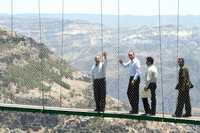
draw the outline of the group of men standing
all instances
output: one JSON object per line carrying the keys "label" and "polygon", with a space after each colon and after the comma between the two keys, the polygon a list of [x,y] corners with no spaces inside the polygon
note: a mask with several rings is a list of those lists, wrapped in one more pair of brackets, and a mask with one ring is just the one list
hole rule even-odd
{"label": "group of men standing", "polygon": [[[118,62],[125,68],[128,68],[129,76],[129,81],[128,85],[127,94],[131,107],[130,114],[138,114],[139,112],[139,93],[141,74],[140,67],[140,62],[133,51],[129,51],[128,53],[129,61],[127,62],[123,62],[120,58]],[[106,74],[107,58],[107,54],[103,51],[102,57],[99,55],[95,56],[95,63],[92,67],[92,77],[94,93],[94,97],[96,105],[96,107],[95,111],[100,112],[104,112],[105,110],[106,98]],[[157,68],[154,64],[154,59],[151,57],[147,57],[146,60],[147,69],[145,75],[145,84],[142,93],[144,94],[140,97],[142,97],[142,101],[144,106],[145,115],[155,115],[156,113],[156,95],[157,81],[158,73]],[[192,85],[189,78],[189,73],[187,68],[185,67],[183,58],[178,58],[177,62],[180,67],[179,74],[178,83],[176,87],[176,88],[179,92],[178,95],[176,111],[174,115],[173,116],[177,117],[181,117],[182,115],[182,111],[185,104],[186,111],[186,114],[183,115],[183,117],[187,117],[191,116],[191,106],[190,102],[189,91]],[[149,105],[148,98],[152,99],[151,100],[151,105]]]}

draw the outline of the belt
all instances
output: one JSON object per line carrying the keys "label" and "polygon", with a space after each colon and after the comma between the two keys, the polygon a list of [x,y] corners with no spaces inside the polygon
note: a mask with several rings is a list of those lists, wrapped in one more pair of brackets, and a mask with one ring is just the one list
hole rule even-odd
{"label": "belt", "polygon": [[94,79],[95,80],[102,80],[106,79],[105,76],[104,78]]}
{"label": "belt", "polygon": [[[132,78],[136,76],[134,75],[135,76],[130,76],[130,78]],[[139,75],[138,77],[140,77]]]}

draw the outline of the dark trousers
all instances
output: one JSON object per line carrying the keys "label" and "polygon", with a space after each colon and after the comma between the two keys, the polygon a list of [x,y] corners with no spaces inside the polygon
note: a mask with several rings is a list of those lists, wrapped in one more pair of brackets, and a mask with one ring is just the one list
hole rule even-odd
{"label": "dark trousers", "polygon": [[137,81],[136,79],[133,85],[132,83],[133,79],[132,75],[129,80],[129,83],[127,93],[130,104],[132,108],[132,113],[138,113],[139,99],[139,91],[140,77],[137,78]]}
{"label": "dark trousers", "polygon": [[145,113],[147,114],[151,114],[155,115],[156,111],[156,93],[155,92],[157,87],[156,83],[150,83],[148,87],[149,90],[150,88],[151,94],[151,109],[149,103],[148,102],[148,98],[144,98],[142,99],[144,107]]}
{"label": "dark trousers", "polygon": [[103,111],[105,110],[106,98],[106,79],[104,78],[100,79],[95,79],[93,82],[94,93],[94,97],[96,105],[96,109],[99,111]]}
{"label": "dark trousers", "polygon": [[175,115],[180,116],[182,116],[182,114],[184,106],[185,104],[185,110],[186,114],[189,114],[190,116],[191,112],[191,105],[190,101],[189,90],[185,91],[183,91],[179,90],[178,94],[177,103],[175,114]]}

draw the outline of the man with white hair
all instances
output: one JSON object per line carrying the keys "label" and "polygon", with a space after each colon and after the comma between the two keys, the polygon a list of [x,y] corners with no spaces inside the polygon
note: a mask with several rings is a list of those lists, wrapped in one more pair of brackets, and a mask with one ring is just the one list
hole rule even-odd
{"label": "man with white hair", "polygon": [[103,52],[103,57],[102,57],[99,55],[95,56],[95,63],[92,67],[91,71],[92,75],[93,86],[94,92],[94,100],[95,98],[96,107],[95,111],[99,112],[103,112],[105,111],[106,97],[106,72],[107,60],[107,56],[106,52]]}

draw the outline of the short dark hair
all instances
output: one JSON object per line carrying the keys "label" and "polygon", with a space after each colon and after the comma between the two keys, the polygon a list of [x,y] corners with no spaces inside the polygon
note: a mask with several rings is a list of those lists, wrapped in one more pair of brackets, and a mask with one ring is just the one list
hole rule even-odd
{"label": "short dark hair", "polygon": [[178,58],[178,61],[184,63],[184,58]]}
{"label": "short dark hair", "polygon": [[150,57],[145,58],[147,59],[145,60],[151,64],[155,63],[154,62],[154,59],[153,58],[149,56]]}
{"label": "short dark hair", "polygon": [[132,53],[134,55],[135,54],[134,51],[130,50],[129,49],[128,53]]}

